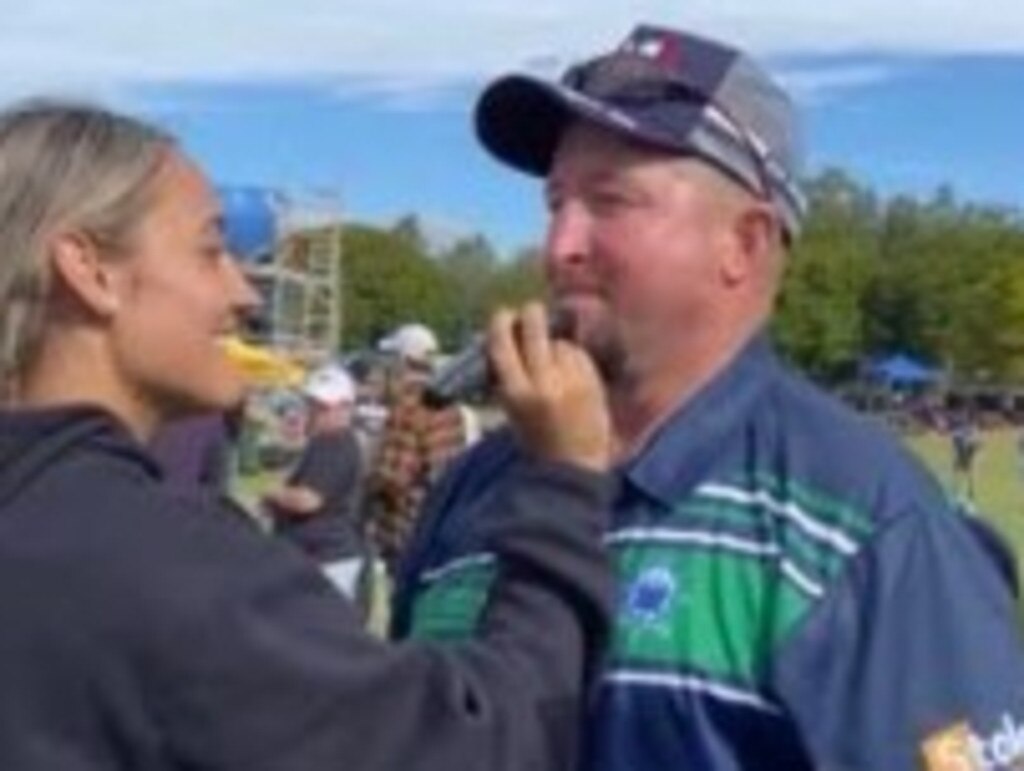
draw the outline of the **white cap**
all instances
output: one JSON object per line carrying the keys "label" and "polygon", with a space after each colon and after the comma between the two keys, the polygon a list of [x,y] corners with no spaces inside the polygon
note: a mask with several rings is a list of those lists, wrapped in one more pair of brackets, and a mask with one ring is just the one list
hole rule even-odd
{"label": "white cap", "polygon": [[393,352],[404,358],[417,361],[426,361],[439,350],[439,345],[436,337],[432,331],[423,324],[411,323],[400,327],[382,341],[379,346],[382,351]]}
{"label": "white cap", "polygon": [[310,375],[303,387],[303,393],[311,399],[328,406],[354,402],[356,397],[356,388],[354,380],[345,369],[336,365],[327,365],[315,371]]}

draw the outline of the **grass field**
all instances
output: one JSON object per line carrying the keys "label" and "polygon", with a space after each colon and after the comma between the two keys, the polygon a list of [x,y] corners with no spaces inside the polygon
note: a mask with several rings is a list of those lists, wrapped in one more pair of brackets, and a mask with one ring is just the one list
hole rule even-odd
{"label": "grass field", "polygon": [[[1024,478],[1021,474],[1016,452],[1016,437],[1011,429],[985,431],[983,435],[981,449],[976,459],[974,474],[974,502],[979,514],[994,524],[1010,541],[1014,548],[1021,571],[1024,577]],[[907,438],[907,443],[925,462],[948,489],[953,490],[950,442],[948,436],[932,432]],[[1024,600],[1020,606],[1024,616]]]}

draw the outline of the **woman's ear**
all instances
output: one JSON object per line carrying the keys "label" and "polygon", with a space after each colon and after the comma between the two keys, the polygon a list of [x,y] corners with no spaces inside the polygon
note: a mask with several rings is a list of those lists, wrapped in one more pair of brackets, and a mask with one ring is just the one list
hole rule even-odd
{"label": "woman's ear", "polygon": [[78,301],[88,311],[98,316],[108,317],[117,312],[120,301],[114,266],[109,260],[104,260],[95,242],[84,234],[71,232],[59,235],[51,241],[50,252],[54,282],[62,287],[66,294]]}

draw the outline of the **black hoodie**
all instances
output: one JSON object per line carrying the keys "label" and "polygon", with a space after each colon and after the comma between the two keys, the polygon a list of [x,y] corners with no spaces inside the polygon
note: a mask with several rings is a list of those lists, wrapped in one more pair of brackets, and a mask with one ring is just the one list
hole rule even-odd
{"label": "black hoodie", "polygon": [[444,647],[383,643],[362,632],[357,615],[312,565],[286,545],[266,537],[230,506],[179,497],[159,485],[156,467],[119,424],[97,409],[72,408],[45,412],[0,413],[0,770],[13,771],[214,769],[227,771],[397,769],[460,771],[468,769],[565,769],[573,764],[586,650],[595,650],[606,630],[610,580],[600,544],[610,489],[606,478],[573,468],[537,464],[492,496],[486,518],[496,521],[491,544],[499,554],[499,584],[492,593],[477,641]]}

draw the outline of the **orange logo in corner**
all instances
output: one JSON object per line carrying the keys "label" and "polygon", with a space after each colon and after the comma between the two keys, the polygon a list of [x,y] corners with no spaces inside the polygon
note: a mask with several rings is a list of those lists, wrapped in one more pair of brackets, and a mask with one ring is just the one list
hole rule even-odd
{"label": "orange logo in corner", "polygon": [[926,737],[921,746],[924,765],[924,771],[984,771],[976,761],[972,746],[972,733],[969,725],[965,722],[959,722],[935,732]]}

